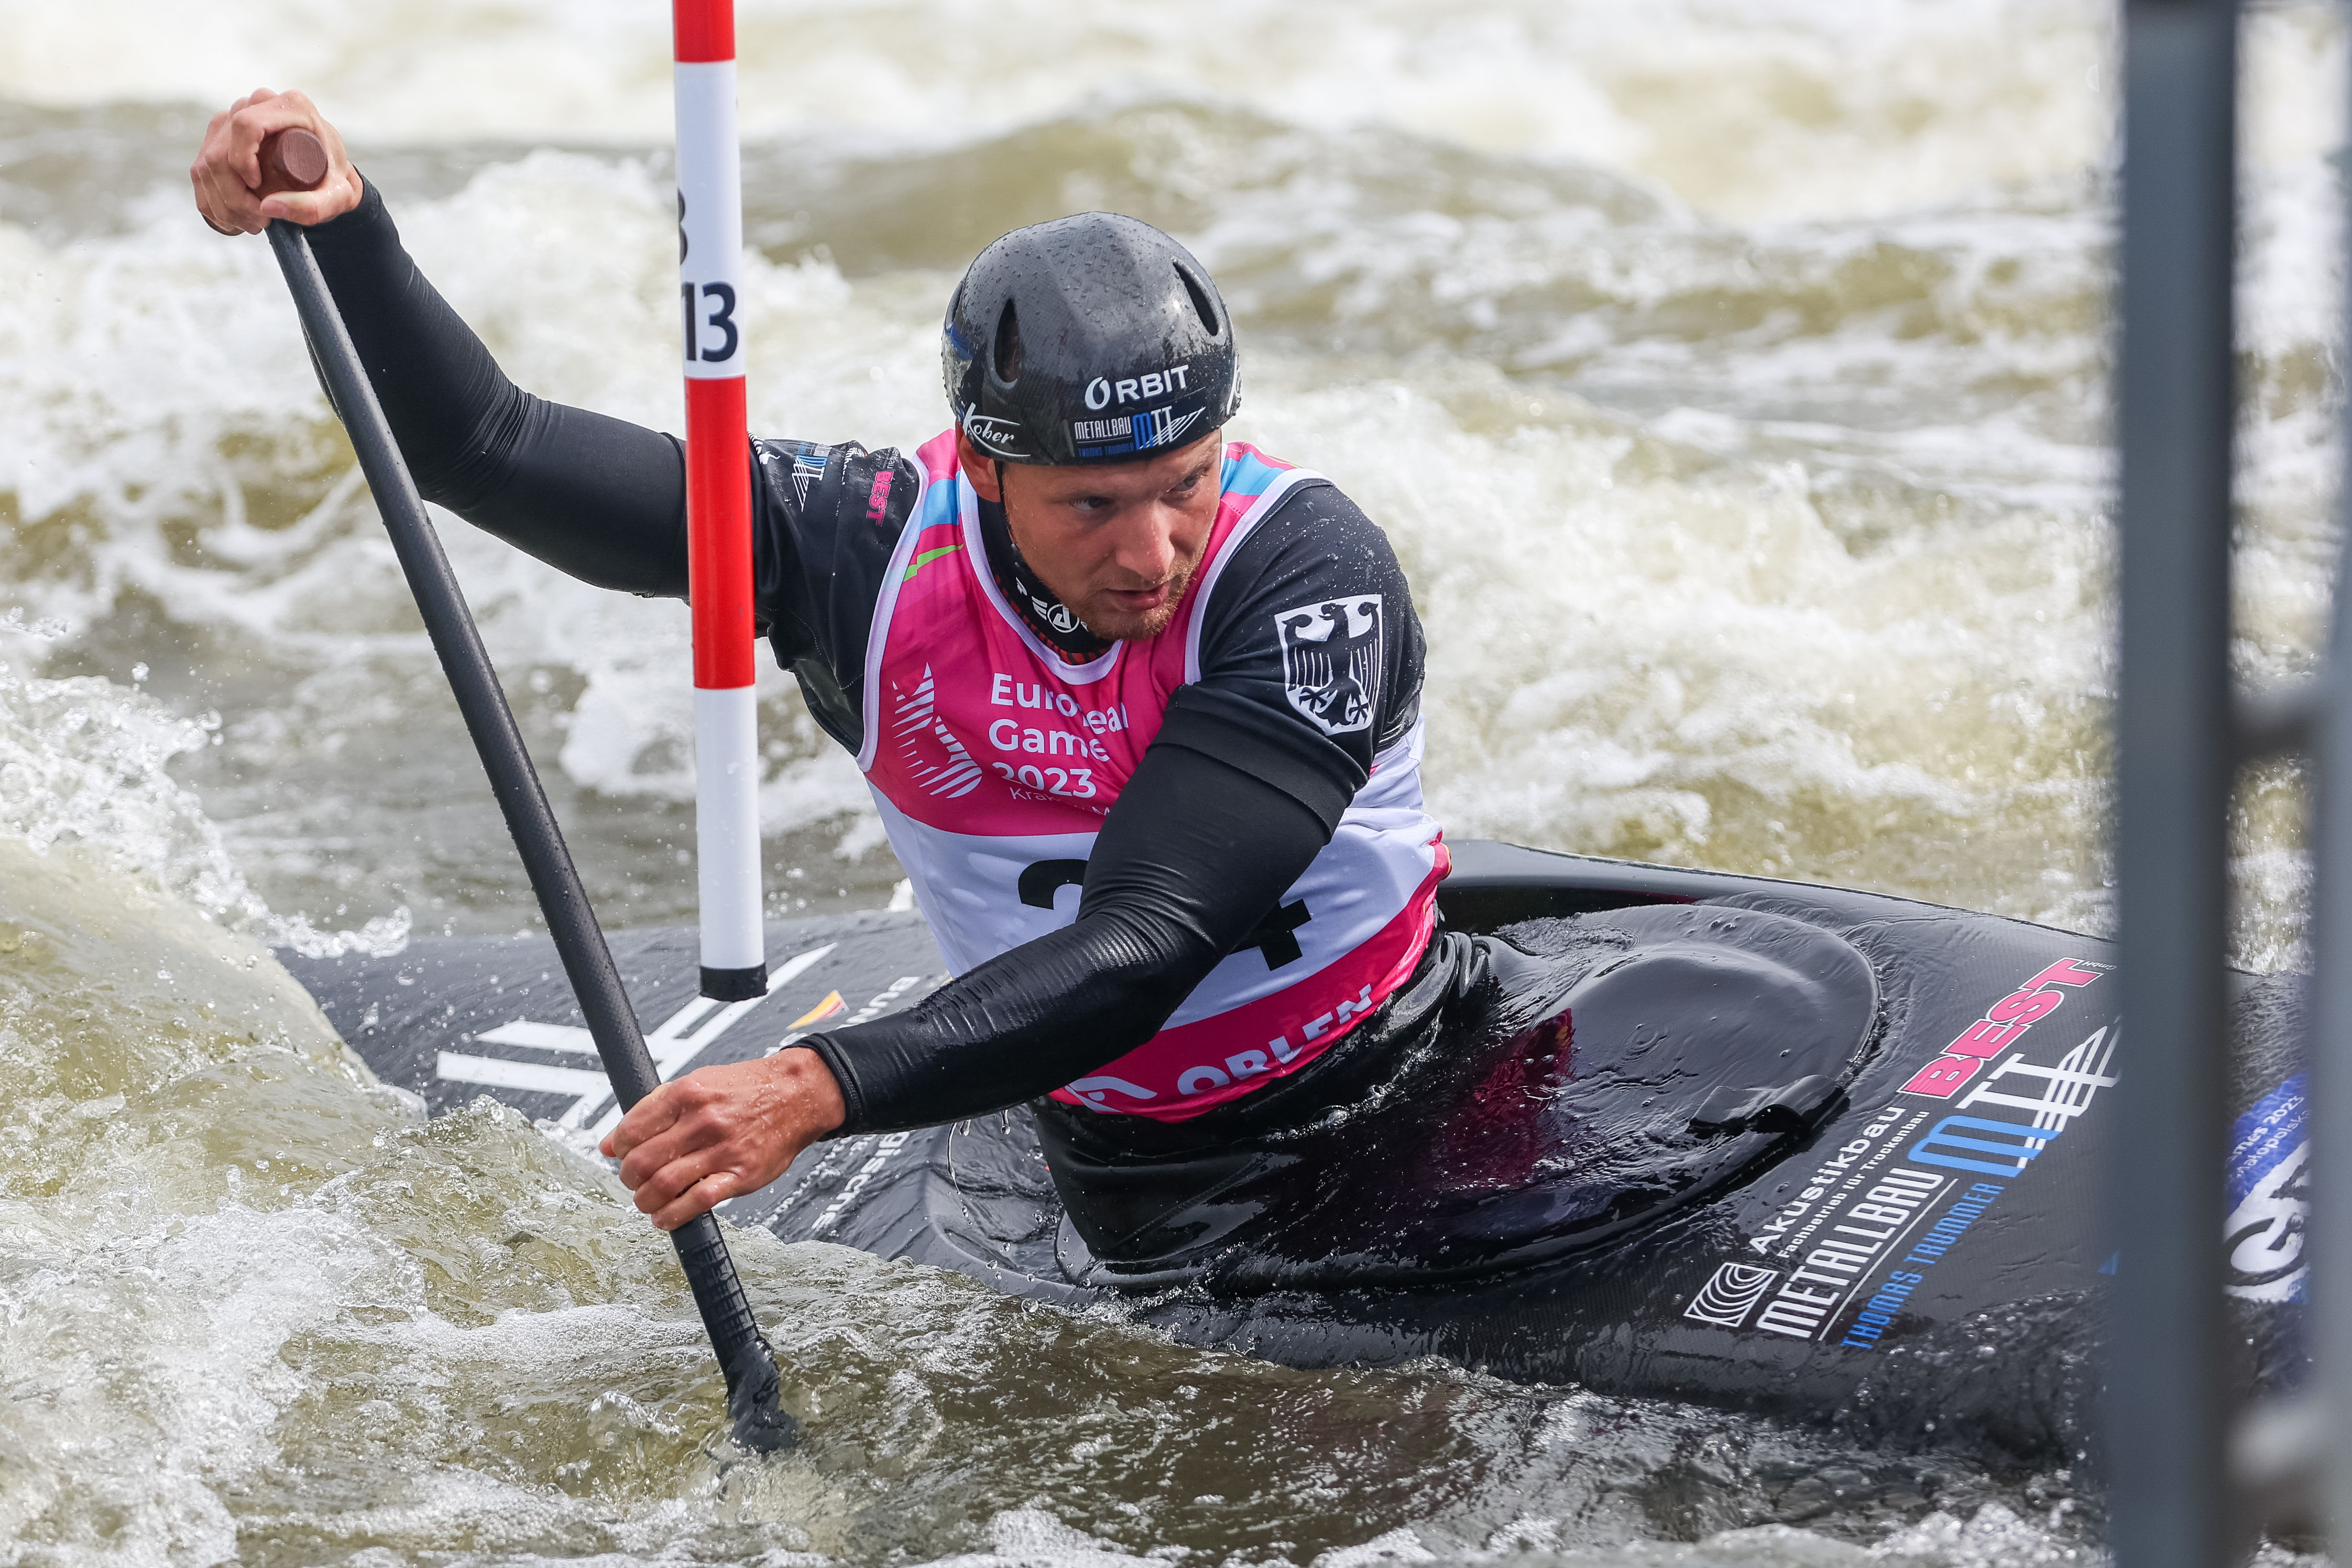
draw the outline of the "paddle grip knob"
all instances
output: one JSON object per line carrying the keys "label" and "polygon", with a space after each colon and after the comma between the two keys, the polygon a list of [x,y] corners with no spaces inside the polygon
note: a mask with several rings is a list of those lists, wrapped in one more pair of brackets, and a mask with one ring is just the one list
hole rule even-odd
{"label": "paddle grip knob", "polygon": [[314,132],[299,128],[289,128],[265,137],[259,153],[263,183],[259,193],[265,195],[316,189],[325,179],[331,163],[322,141]]}

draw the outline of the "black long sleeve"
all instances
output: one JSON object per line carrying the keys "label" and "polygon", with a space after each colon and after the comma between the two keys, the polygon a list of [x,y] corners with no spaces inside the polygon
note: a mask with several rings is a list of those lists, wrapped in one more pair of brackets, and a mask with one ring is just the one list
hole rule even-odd
{"label": "black long sleeve", "polygon": [[[517,387],[409,257],[378,189],[371,183],[358,209],[310,230],[312,247],[422,495],[576,579],[646,596],[684,597],[688,591],[687,496],[682,445],[675,436],[534,396]],[[863,664],[867,630],[895,540],[920,486],[912,463],[895,452],[784,440],[759,440],[749,446],[757,619],[781,665],[797,676],[814,717],[849,751],[861,747]]]}
{"label": "black long sleeve", "polygon": [[682,450],[674,436],[530,395],[509,382],[483,344],[420,272],[404,247],[377,186],[370,182],[359,208],[310,231],[311,246],[421,494],[558,569],[591,583],[641,594],[682,597],[688,590],[686,492]]}
{"label": "black long sleeve", "polygon": [[1148,1040],[1225,955],[1239,946],[1329,840],[1331,824],[1289,792],[1202,752],[1162,739],[1151,746],[1108,814],[1090,856],[1076,923],[982,964],[906,1012],[803,1040],[833,1071],[848,1109],[843,1134],[925,1125],[971,1116],[1034,1098],[1107,1064]]}

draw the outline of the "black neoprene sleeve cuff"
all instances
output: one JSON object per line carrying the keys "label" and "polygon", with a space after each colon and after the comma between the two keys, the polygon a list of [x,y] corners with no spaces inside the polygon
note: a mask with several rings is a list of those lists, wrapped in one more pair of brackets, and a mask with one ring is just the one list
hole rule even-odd
{"label": "black neoprene sleeve cuff", "polygon": [[804,1037],[794,1044],[815,1052],[830,1071],[845,1104],[844,1121],[828,1137],[846,1136],[869,1130],[864,1086],[861,1076],[839,1043],[831,1034],[818,1033]]}
{"label": "black neoprene sleeve cuff", "polygon": [[343,246],[354,243],[367,244],[369,231],[384,222],[386,210],[380,187],[357,169],[362,187],[362,200],[352,210],[323,223],[310,226],[305,232],[314,250],[322,246]]}

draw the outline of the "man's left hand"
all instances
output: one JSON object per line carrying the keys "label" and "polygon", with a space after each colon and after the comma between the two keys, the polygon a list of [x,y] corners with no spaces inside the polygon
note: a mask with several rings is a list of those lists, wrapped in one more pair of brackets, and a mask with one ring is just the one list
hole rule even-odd
{"label": "man's left hand", "polygon": [[620,1176],[639,1207],[663,1230],[673,1230],[727,1199],[756,1191],[779,1177],[801,1151],[842,1124],[846,1110],[838,1087],[820,1056],[804,1048],[793,1048],[764,1059],[698,1070],[659,1088],[635,1105],[602,1144],[603,1154],[621,1159]]}

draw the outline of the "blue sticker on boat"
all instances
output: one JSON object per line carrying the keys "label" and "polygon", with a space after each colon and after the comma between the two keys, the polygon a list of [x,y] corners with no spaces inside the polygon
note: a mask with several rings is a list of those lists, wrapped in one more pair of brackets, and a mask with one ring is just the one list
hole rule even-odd
{"label": "blue sticker on boat", "polygon": [[2232,1129],[2227,1168],[2228,1218],[2224,1224],[2229,1271],[2228,1292],[2240,1298],[2270,1301],[2302,1301],[2306,1275],[2305,1241],[2307,1229],[2309,1141],[2305,1128],[2308,1096],[2306,1074],[2297,1073],[2273,1090],[2238,1119]]}

